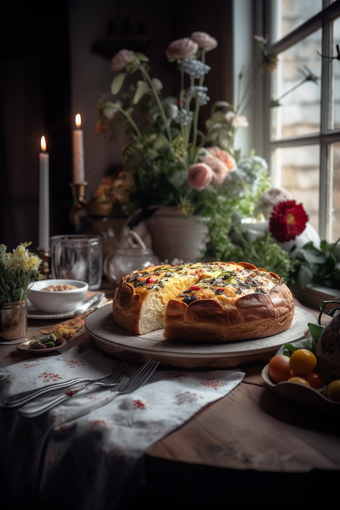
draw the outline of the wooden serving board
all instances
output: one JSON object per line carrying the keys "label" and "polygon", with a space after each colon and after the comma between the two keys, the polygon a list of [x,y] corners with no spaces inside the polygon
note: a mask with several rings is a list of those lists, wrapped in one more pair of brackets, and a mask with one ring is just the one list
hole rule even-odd
{"label": "wooden serving board", "polygon": [[90,314],[86,319],[85,326],[99,349],[109,354],[121,357],[128,353],[133,355],[141,362],[151,358],[165,365],[188,369],[228,368],[259,363],[268,363],[269,359],[273,356],[282,344],[302,339],[307,328],[307,322],[316,323],[314,316],[309,312],[296,306],[293,322],[289,330],[279,334],[261,339],[224,343],[201,343],[172,341],[163,338],[163,329],[143,335],[137,335],[129,332],[117,325],[113,319],[111,306],[105,306]]}

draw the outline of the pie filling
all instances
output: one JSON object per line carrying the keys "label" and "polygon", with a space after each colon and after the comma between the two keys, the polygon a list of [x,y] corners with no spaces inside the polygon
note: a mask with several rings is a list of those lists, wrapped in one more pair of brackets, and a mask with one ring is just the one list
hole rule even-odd
{"label": "pie filling", "polygon": [[[113,314],[115,322],[134,333],[143,334],[165,327],[164,337],[179,340],[212,341],[232,341],[248,338],[251,333],[253,337],[266,336],[283,330],[282,325],[276,322],[282,317],[289,315],[290,321],[285,322],[286,330],[291,322],[294,311],[293,299],[288,289],[277,275],[245,262],[235,263],[212,262],[207,263],[155,266],[136,271],[125,277],[116,291],[113,303]],[[260,318],[261,328],[254,329]]]}
{"label": "pie filling", "polygon": [[167,302],[173,297],[188,305],[197,300],[214,299],[222,303],[253,293],[268,294],[274,286],[280,284],[280,280],[264,270],[256,269],[247,269],[234,264],[224,265],[212,264],[184,264],[177,266],[165,266],[149,271],[148,269],[136,272],[126,279],[126,282],[132,285],[136,293],[140,294],[142,299],[152,292],[163,303],[159,312],[163,315]]}

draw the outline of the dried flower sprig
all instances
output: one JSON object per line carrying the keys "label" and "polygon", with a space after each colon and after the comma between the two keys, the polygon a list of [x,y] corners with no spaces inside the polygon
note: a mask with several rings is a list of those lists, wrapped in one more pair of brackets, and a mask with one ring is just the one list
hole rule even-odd
{"label": "dried flower sprig", "polygon": [[283,94],[278,98],[276,99],[272,99],[270,102],[270,107],[278,107],[282,106],[281,104],[281,100],[292,92],[300,87],[304,84],[309,81],[318,84],[319,77],[318,77],[309,69],[307,65],[304,65],[303,68],[299,68],[298,71],[304,76],[303,80],[298,83],[291,88]]}

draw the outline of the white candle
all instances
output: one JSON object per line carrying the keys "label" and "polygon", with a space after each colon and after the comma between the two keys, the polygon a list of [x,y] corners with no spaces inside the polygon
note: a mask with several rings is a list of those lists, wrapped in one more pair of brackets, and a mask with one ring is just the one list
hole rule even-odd
{"label": "white candle", "polygon": [[49,155],[46,151],[46,141],[44,135],[41,139],[41,149],[42,151],[39,155],[40,176],[39,191],[39,248],[47,250],[49,249],[49,239],[50,235],[49,230]]}
{"label": "white candle", "polygon": [[81,118],[80,114],[76,114],[75,121],[77,128],[73,132],[73,182],[78,184],[85,182],[84,154],[83,132],[80,128],[81,124]]}

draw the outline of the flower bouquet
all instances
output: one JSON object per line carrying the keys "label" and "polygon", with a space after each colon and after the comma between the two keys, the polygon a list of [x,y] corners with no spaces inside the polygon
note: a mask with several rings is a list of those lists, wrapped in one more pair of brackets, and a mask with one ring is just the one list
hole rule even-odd
{"label": "flower bouquet", "polygon": [[0,248],[0,303],[11,303],[25,300],[29,291],[29,284],[37,280],[41,280],[45,277],[39,273],[39,267],[42,261],[39,257],[34,254],[29,252],[26,248],[32,243],[22,243],[11,253],[7,253],[7,247],[1,243]]}
{"label": "flower bouquet", "polygon": [[[234,151],[234,136],[237,129],[248,126],[246,118],[241,114],[248,104],[246,98],[250,88],[248,84],[236,107],[225,101],[217,101],[212,105],[205,132],[199,129],[199,111],[209,103],[208,90],[203,81],[211,69],[207,63],[209,54],[217,45],[217,40],[203,32],[194,32],[191,37],[178,40],[170,44],[165,53],[168,60],[176,65],[179,72],[179,92],[177,97],[163,97],[161,92],[163,87],[159,79],[151,76],[147,57],[141,53],[136,53],[125,49],[118,52],[112,60],[111,69],[117,73],[111,84],[111,94],[107,94],[100,99],[98,106],[99,119],[95,130],[109,140],[115,125],[123,126],[129,142],[123,147],[124,173],[128,200],[120,204],[126,215],[155,206],[175,206],[183,215],[203,217],[209,230],[202,256],[222,260],[244,260],[244,241],[252,253],[255,248],[249,244],[240,227],[242,218],[254,216],[256,202],[271,185],[265,160],[253,154],[241,158],[239,151]],[[264,242],[263,253],[270,251],[272,255],[272,263],[266,268],[272,270],[277,269],[279,259],[284,266],[280,272],[286,274],[289,266],[289,259],[269,233]],[[273,69],[275,61],[264,51],[263,62],[259,70]],[[125,91],[123,87],[127,77],[139,73],[139,80]],[[265,42],[260,41],[262,45],[265,50]],[[119,92],[120,99],[114,99]]]}
{"label": "flower bouquet", "polygon": [[33,254],[27,251],[27,246],[31,243],[22,243],[12,253],[8,253],[6,245],[0,244],[0,338],[4,340],[10,340],[22,338],[27,334],[27,308],[26,297],[29,291],[29,284],[34,281],[42,279],[45,277],[39,273],[38,269],[42,260]]}

